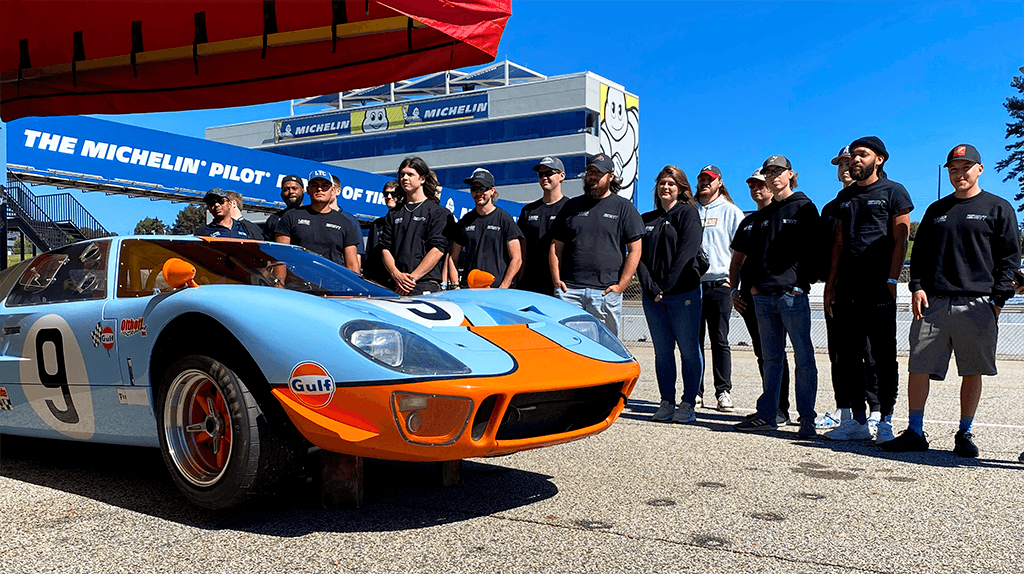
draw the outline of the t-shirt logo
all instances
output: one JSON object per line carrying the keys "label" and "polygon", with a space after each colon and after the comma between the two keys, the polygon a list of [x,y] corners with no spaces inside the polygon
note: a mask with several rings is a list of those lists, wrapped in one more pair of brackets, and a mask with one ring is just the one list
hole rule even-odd
{"label": "t-shirt logo", "polygon": [[979,220],[983,221],[987,219],[987,215],[979,214],[969,214],[965,216],[967,220]]}
{"label": "t-shirt logo", "polygon": [[718,218],[706,218],[703,223],[705,228],[710,227],[717,227]]}
{"label": "t-shirt logo", "polygon": [[501,227],[500,226],[492,225],[487,225],[486,228],[488,230],[496,230],[500,231],[501,229]]}
{"label": "t-shirt logo", "polygon": [[947,220],[947,216],[945,215],[941,215],[943,216],[937,217],[934,221],[934,223],[937,224],[945,222]]}
{"label": "t-shirt logo", "polygon": [[332,229],[336,229],[339,230],[342,228],[339,225],[330,223],[325,223],[325,227]]}
{"label": "t-shirt logo", "polygon": [[535,215],[529,215],[528,217],[528,221],[535,221],[539,220],[539,215]]}
{"label": "t-shirt logo", "polygon": [[465,230],[466,232],[470,232],[475,231],[475,225],[468,225],[470,226],[466,226]]}
{"label": "t-shirt logo", "polygon": [[653,225],[649,225],[645,227],[645,230],[648,232],[653,231],[654,227]]}
{"label": "t-shirt logo", "polygon": [[302,225],[311,225],[311,221],[308,219],[298,219],[297,224]]}
{"label": "t-shirt logo", "polygon": [[611,219],[617,219],[619,218],[618,214],[603,213],[603,217]]}

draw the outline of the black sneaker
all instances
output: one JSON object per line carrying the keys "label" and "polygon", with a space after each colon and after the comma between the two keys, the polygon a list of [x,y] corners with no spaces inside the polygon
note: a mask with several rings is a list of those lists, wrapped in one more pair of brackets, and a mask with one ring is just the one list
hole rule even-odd
{"label": "black sneaker", "polygon": [[765,431],[772,431],[776,430],[776,424],[756,415],[755,417],[744,420],[733,426],[734,430],[750,432]]}
{"label": "black sneaker", "polygon": [[888,452],[908,452],[927,451],[929,448],[929,444],[925,437],[919,434],[912,429],[908,428],[897,437],[879,445],[882,449]]}
{"label": "black sneaker", "polygon": [[776,418],[776,422],[777,426],[785,426],[791,423],[790,418],[788,412],[781,410],[777,410]]}
{"label": "black sneaker", "polygon": [[800,438],[816,438],[817,436],[814,420],[801,420],[797,435]]}
{"label": "black sneaker", "polygon": [[961,429],[956,434],[954,438],[955,444],[953,452],[961,457],[971,458],[975,458],[979,456],[979,449],[973,441],[973,436],[971,432]]}

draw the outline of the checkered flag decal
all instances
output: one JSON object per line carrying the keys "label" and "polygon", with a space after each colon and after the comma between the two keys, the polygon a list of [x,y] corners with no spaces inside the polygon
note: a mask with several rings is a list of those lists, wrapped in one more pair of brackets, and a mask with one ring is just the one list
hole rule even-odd
{"label": "checkered flag decal", "polygon": [[98,322],[95,328],[91,333],[92,341],[94,348],[99,346],[101,342],[102,332],[102,325]]}

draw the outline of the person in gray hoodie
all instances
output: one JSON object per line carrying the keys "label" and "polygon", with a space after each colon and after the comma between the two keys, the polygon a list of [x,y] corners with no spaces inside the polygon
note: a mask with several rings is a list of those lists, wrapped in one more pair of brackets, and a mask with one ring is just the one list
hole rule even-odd
{"label": "person in gray hoodie", "polygon": [[[701,277],[702,297],[702,311],[699,338],[702,347],[706,331],[710,339],[713,377],[718,410],[728,412],[735,410],[730,395],[732,389],[731,374],[731,352],[728,339],[732,302],[731,293],[733,284],[729,281],[729,268],[733,255],[730,245],[744,215],[741,209],[734,204],[724,183],[720,169],[713,165],[707,165],[700,170],[697,179],[697,207],[703,228],[702,245],[710,264],[706,273]],[[697,399],[698,404],[702,402],[704,388],[702,379]]]}

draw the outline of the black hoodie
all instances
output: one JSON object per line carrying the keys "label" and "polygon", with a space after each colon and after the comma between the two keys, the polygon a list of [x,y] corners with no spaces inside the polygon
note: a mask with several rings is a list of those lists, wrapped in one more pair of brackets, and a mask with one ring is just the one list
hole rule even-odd
{"label": "black hoodie", "polygon": [[653,300],[657,294],[670,295],[686,293],[695,289],[700,284],[700,274],[694,270],[694,259],[701,247],[703,231],[697,209],[692,205],[679,202],[666,212],[659,208],[642,215],[646,233],[643,238],[641,259],[637,271],[639,282],[645,296]]}
{"label": "black hoodie", "polygon": [[810,285],[819,279],[818,244],[820,233],[820,219],[816,206],[801,192],[795,192],[786,199],[773,202],[756,213],[749,237],[741,244],[732,247],[746,256],[743,267],[749,270],[749,281],[760,293],[770,295],[783,293],[797,287],[808,293]]}

